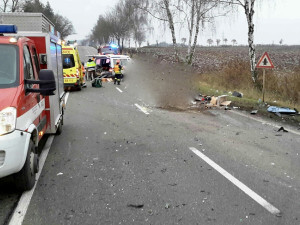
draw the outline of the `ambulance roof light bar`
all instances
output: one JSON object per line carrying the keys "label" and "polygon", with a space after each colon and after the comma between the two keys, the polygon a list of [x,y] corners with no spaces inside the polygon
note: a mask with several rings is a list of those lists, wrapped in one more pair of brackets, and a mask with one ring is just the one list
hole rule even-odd
{"label": "ambulance roof light bar", "polygon": [[17,29],[18,30],[16,25],[2,25],[1,23],[0,28],[0,34],[9,33],[17,33]]}
{"label": "ambulance roof light bar", "polygon": [[118,48],[118,45],[114,44],[110,44],[110,47],[114,48]]}

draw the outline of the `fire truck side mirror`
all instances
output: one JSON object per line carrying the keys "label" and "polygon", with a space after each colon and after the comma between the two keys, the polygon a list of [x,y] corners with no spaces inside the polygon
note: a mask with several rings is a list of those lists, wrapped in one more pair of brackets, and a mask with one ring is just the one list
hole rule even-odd
{"label": "fire truck side mirror", "polygon": [[45,54],[40,54],[40,63],[44,65],[47,64],[47,55]]}
{"label": "fire truck side mirror", "polygon": [[35,80],[25,79],[25,84],[39,84],[39,89],[33,88],[26,88],[26,92],[28,93],[29,92],[39,93],[44,96],[46,96],[55,95],[56,87],[56,83],[54,74],[52,70],[42,69],[44,70],[40,70],[39,75],[39,80]]}
{"label": "fire truck side mirror", "polygon": [[53,72],[52,70],[42,69],[44,70],[40,70],[39,75],[39,80],[41,81],[40,86],[40,91],[41,95],[47,96],[51,95],[55,95],[56,85],[55,77]]}

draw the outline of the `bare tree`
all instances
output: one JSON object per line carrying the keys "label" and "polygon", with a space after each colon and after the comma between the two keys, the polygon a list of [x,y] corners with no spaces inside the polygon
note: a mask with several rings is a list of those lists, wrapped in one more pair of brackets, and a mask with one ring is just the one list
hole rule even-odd
{"label": "bare tree", "polygon": [[133,39],[135,43],[136,48],[142,44],[146,39],[145,33],[146,31],[147,20],[144,12],[139,9],[140,2],[137,0],[120,0],[118,4],[113,9],[103,16],[99,16],[97,23],[94,27],[92,33],[90,37],[91,40],[97,40],[98,44],[107,44],[111,42],[117,42],[120,47],[120,51],[122,52],[124,47],[124,42],[128,41],[130,46],[131,39]]}
{"label": "bare tree", "polygon": [[2,0],[2,2],[0,6],[0,11],[3,12],[7,12],[8,4],[9,0]]}
{"label": "bare tree", "polygon": [[210,47],[213,43],[213,40],[212,39],[208,39],[207,42],[209,45]]}
{"label": "bare tree", "polygon": [[170,9],[170,3],[169,1],[171,0],[163,0],[163,4],[164,4],[167,15],[169,27],[170,31],[171,31],[172,37],[173,46],[175,54],[175,58],[178,62],[179,60],[179,56],[178,51],[176,38],[175,31],[173,16],[173,15]]}
{"label": "bare tree", "polygon": [[176,14],[177,13],[178,13],[177,7],[178,9],[178,4],[182,1],[180,0],[140,0],[138,5],[136,6],[138,7],[149,14],[152,17],[167,25],[171,33],[174,52],[174,56],[176,61],[179,61],[179,56],[177,42],[176,38],[175,25],[174,18]]}
{"label": "bare tree", "polygon": [[217,46],[219,46],[219,45],[221,41],[220,39],[216,39]]}
{"label": "bare tree", "polygon": [[61,16],[63,15],[55,14],[55,16],[53,22],[55,24],[55,28],[59,31],[62,39],[64,39],[68,36],[74,33],[74,28],[72,23],[68,18]]}
{"label": "bare tree", "polygon": [[2,0],[0,3],[0,12],[15,12],[20,11],[21,7],[21,4],[26,0]]}
{"label": "bare tree", "polygon": [[216,0],[222,3],[229,4],[233,6],[238,6],[242,7],[246,16],[247,21],[248,25],[248,38],[249,54],[250,62],[251,74],[253,82],[256,82],[257,78],[256,67],[256,59],[254,43],[254,24],[253,20],[254,12],[254,8],[256,0]]}
{"label": "bare tree", "polygon": [[233,39],[231,40],[233,47],[236,43],[237,45],[237,43],[236,39]]}
{"label": "bare tree", "polygon": [[282,45],[283,43],[283,39],[280,39],[279,44]]}
{"label": "bare tree", "polygon": [[223,41],[225,44],[226,45],[227,45],[228,39],[226,38],[224,38]]}
{"label": "bare tree", "polygon": [[200,29],[200,26],[204,27],[206,23],[213,23],[214,19],[217,15],[215,9],[218,7],[219,3],[218,1],[204,0],[183,0],[181,5],[183,6],[181,11],[185,14],[185,18],[189,32],[189,35],[187,61],[188,64],[192,64],[198,38]]}
{"label": "bare tree", "polygon": [[[142,8],[147,12],[153,17],[167,24],[172,35],[172,40],[174,51],[175,58],[179,60],[177,45],[175,25],[179,24],[183,25],[186,22],[189,33],[188,44],[188,49],[186,59],[187,63],[190,64],[192,63],[197,43],[200,27],[207,23],[213,22],[214,15],[213,13],[215,8],[219,5],[219,1],[207,0],[152,0],[154,1],[146,0],[141,0],[144,4]],[[176,18],[176,21],[173,19]]]}
{"label": "bare tree", "polygon": [[184,46],[187,40],[186,38],[181,38],[182,44]]}
{"label": "bare tree", "polygon": [[14,12],[19,11],[20,7],[20,2],[21,4],[22,0],[12,0],[11,11],[12,12]]}

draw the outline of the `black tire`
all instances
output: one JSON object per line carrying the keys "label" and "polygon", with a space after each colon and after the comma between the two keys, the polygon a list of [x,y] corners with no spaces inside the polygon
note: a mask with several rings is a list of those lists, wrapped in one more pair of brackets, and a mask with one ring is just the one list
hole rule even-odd
{"label": "black tire", "polygon": [[35,184],[35,181],[36,175],[34,171],[34,168],[32,168],[32,162],[34,159],[34,154],[35,148],[34,144],[32,140],[31,139],[28,148],[27,155],[25,163],[23,167],[19,172],[14,175],[15,182],[16,184],[16,188],[21,191],[27,191],[32,189]]}
{"label": "black tire", "polygon": [[60,135],[62,133],[63,121],[63,115],[61,119],[61,120],[58,126],[56,133],[56,135]]}
{"label": "black tire", "polygon": [[77,90],[80,91],[82,90],[82,87],[80,83],[79,83],[77,87]]}

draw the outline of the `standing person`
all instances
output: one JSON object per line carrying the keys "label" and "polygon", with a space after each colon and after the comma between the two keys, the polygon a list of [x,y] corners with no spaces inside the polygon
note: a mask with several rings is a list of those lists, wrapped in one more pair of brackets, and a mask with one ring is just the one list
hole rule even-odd
{"label": "standing person", "polygon": [[115,75],[114,84],[118,83],[116,84],[120,85],[121,77],[122,79],[122,74],[121,69],[122,71],[122,65],[121,67],[120,62],[119,59],[116,63],[116,65],[114,67],[114,71]]}
{"label": "standing person", "polygon": [[93,56],[93,59],[89,59],[86,65],[87,69],[86,74],[86,79],[87,81],[90,76],[91,80],[93,80],[95,75],[95,71],[96,65],[95,61],[93,60],[94,58]]}
{"label": "standing person", "polygon": [[86,71],[84,66],[84,62],[81,62],[81,67],[83,78],[82,76],[83,82],[82,88],[83,87],[87,87],[86,84]]}

